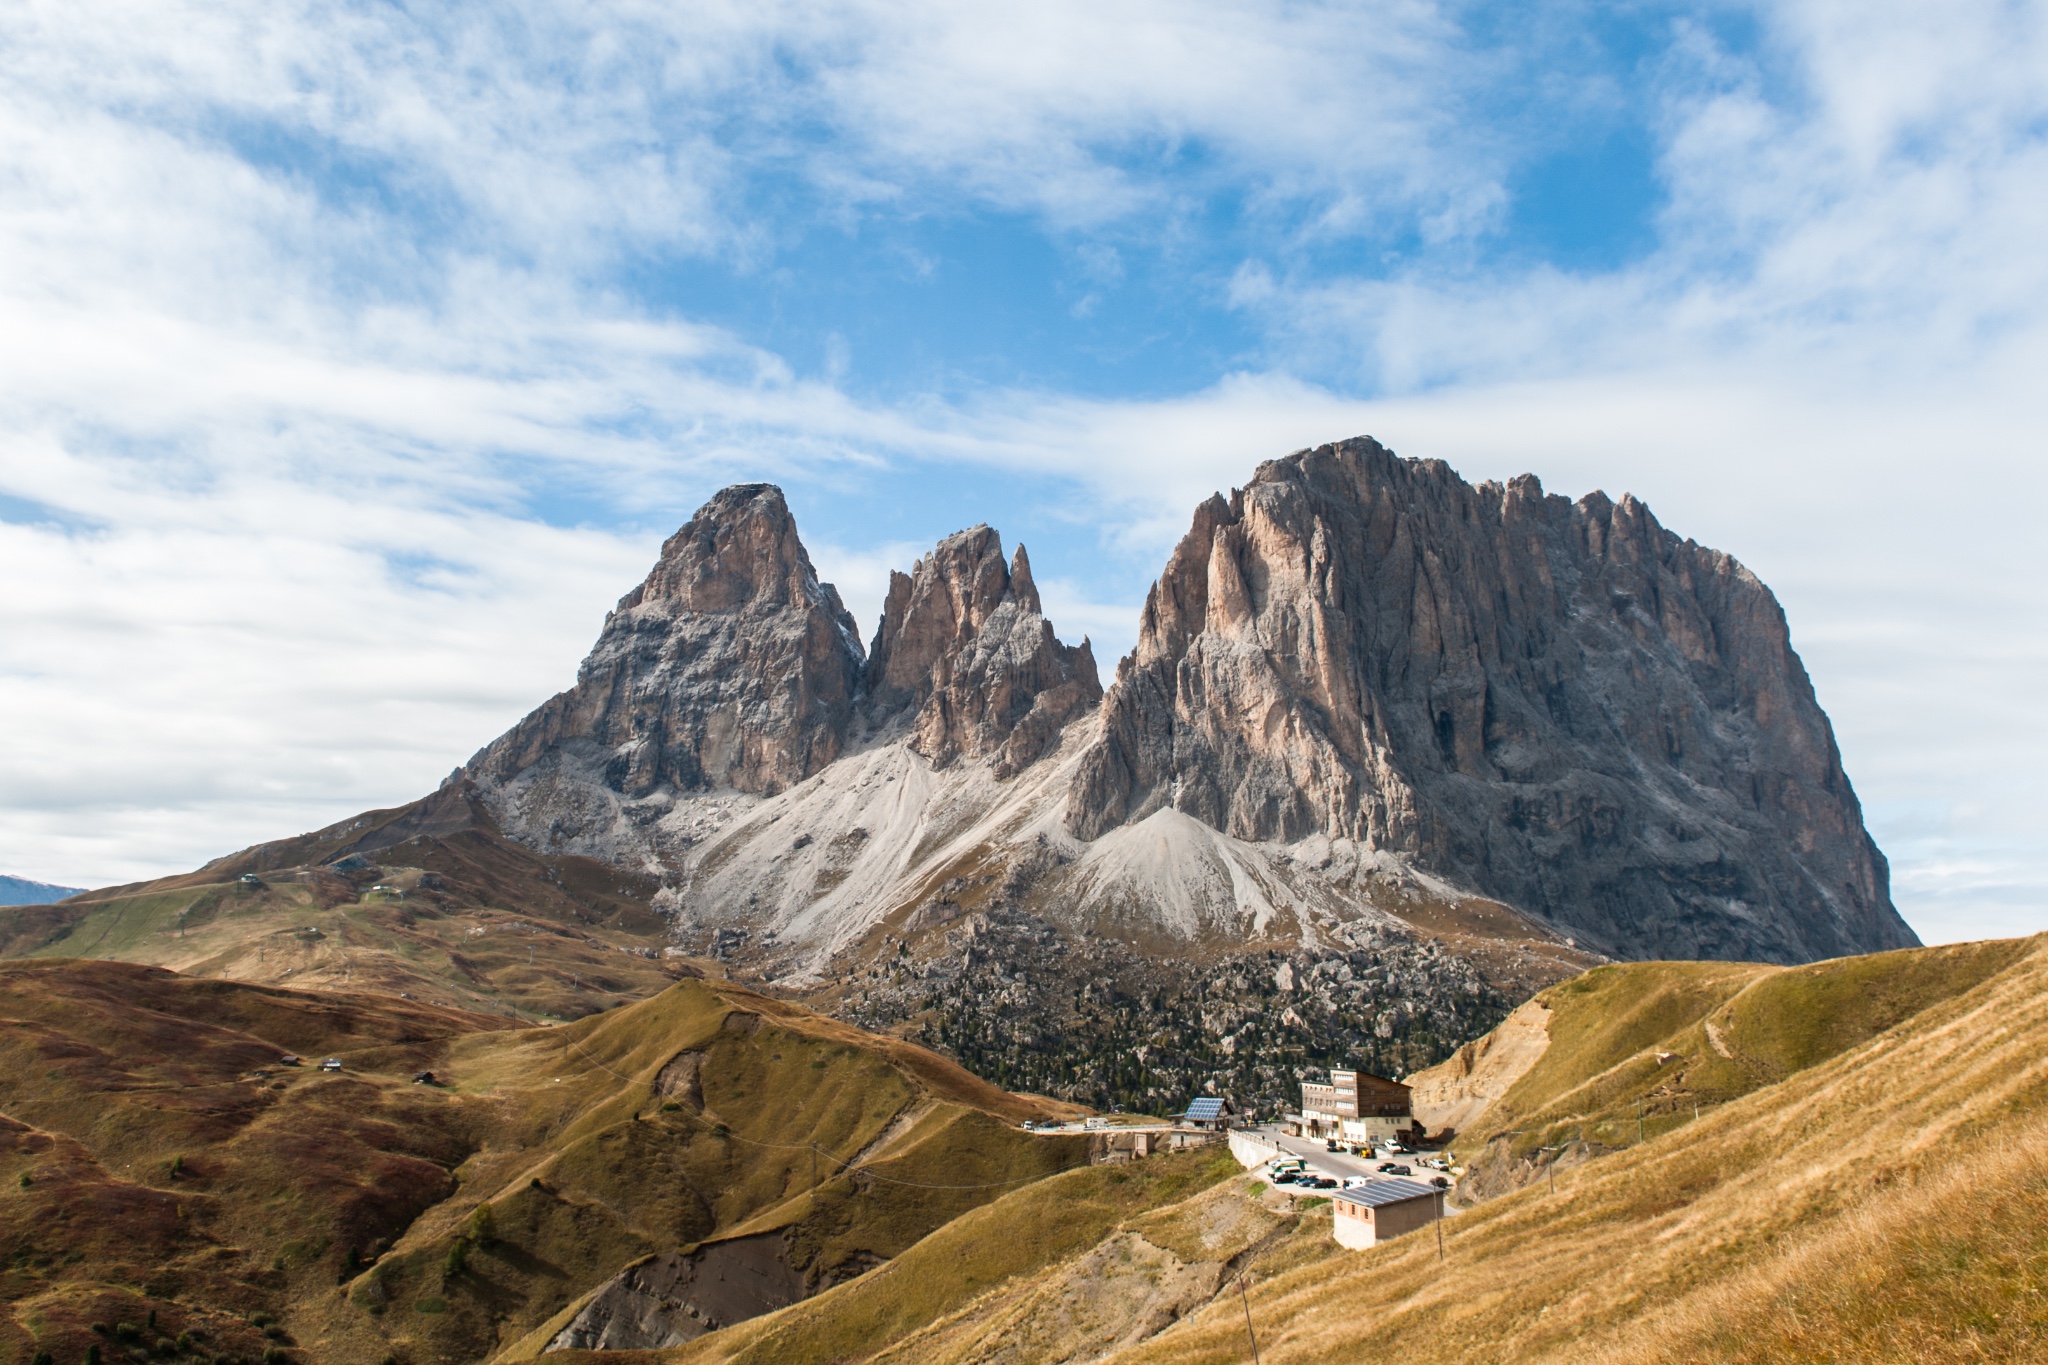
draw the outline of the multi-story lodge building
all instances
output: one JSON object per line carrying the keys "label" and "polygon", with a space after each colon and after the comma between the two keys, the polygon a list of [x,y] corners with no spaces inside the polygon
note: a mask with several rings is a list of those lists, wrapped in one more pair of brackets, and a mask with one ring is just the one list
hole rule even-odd
{"label": "multi-story lodge building", "polygon": [[1305,1137],[1364,1143],[1379,1143],[1405,1135],[1414,1127],[1409,1087],[1389,1079],[1349,1069],[1331,1069],[1329,1083],[1302,1083],[1301,1133]]}

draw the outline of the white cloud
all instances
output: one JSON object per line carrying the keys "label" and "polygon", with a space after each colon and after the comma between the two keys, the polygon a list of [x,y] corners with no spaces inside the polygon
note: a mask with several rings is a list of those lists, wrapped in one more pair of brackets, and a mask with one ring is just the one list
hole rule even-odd
{"label": "white cloud", "polygon": [[327,823],[348,807],[396,804],[429,789],[480,742],[567,681],[602,618],[593,605],[645,571],[651,546],[604,532],[554,530],[530,521],[425,507],[406,497],[230,475],[196,498],[174,490],[117,488],[89,463],[12,446],[6,465],[45,462],[84,483],[76,503],[99,508],[98,527],[0,523],[0,573],[11,586],[0,612],[0,710],[11,717],[0,801],[0,855],[16,866],[86,870],[96,882],[153,874],[238,845]]}
{"label": "white cloud", "polygon": [[1110,4],[1055,0],[1046,4],[996,9],[947,3],[832,6],[821,37],[798,46],[816,65],[819,87],[836,123],[864,142],[881,170],[916,180],[958,176],[995,203],[1044,211],[1062,222],[1090,222],[1171,203],[1179,177],[1165,172],[1184,158],[1219,159],[1221,174],[1258,181],[1271,193],[1325,196],[1355,216],[1422,205],[1439,214],[1491,197],[1499,161],[1458,115],[1494,68],[1473,51],[1442,7],[1413,1],[1285,5],[1237,0],[1195,8],[1152,0]]}
{"label": "white cloud", "polygon": [[[64,882],[143,874],[415,793],[570,674],[605,606],[644,571],[665,519],[729,476],[850,483],[889,460],[1021,470],[1086,491],[1087,512],[1127,554],[1164,553],[1201,495],[1244,479],[1257,459],[1362,430],[1480,478],[1536,469],[1552,486],[1637,491],[1676,529],[1742,555],[1780,591],[1914,916],[1930,926],[2047,926],[2048,801],[2029,780],[2048,760],[2031,686],[2042,665],[2040,397],[2048,339],[2048,25],[2043,4],[1758,5],[1765,50],[1746,55],[1682,18],[1663,57],[1549,100],[1652,104],[1667,203],[1649,256],[1604,275],[1501,262],[1484,252],[1519,145],[1548,135],[1495,118],[1502,93],[1570,45],[1567,9],[1485,49],[1433,4],[1052,4],[1003,10],[933,3],[379,7],[36,1],[0,16],[0,494],[41,506],[0,523],[0,696],[14,731],[0,764],[0,869]],[[1235,196],[1258,237],[1231,296],[1271,343],[1243,372],[1172,398],[1114,402],[1015,388],[961,403],[861,401],[748,340],[639,302],[617,266],[686,256],[760,270],[787,228],[755,199],[762,177],[801,181],[819,217],[995,210],[1036,215],[1055,235],[1113,228],[1076,255],[1103,282],[1131,272],[1122,233],[1198,233],[1204,195]],[[1049,610],[1067,637],[1093,632],[1105,666],[1128,641],[1133,609],[1063,565],[1038,564]],[[813,545],[868,632],[906,545]],[[1302,244],[1409,235],[1397,267],[1332,274]],[[544,525],[535,504],[582,500],[596,530]]]}

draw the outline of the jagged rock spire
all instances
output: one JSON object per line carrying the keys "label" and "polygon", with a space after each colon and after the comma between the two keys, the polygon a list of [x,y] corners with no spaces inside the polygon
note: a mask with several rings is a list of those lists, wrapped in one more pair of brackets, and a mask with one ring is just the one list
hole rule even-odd
{"label": "jagged rock spire", "polygon": [[1006,776],[1040,757],[1068,721],[1099,704],[1101,691],[1089,641],[1072,648],[1059,642],[1045,618],[1022,544],[1006,570],[998,534],[984,524],[947,537],[908,574],[894,573],[867,670],[868,712],[877,726],[908,719],[914,749],[937,764],[992,754],[998,776]]}
{"label": "jagged rock spire", "polygon": [[726,788],[769,795],[800,782],[838,758],[859,735],[905,723],[914,749],[941,766],[963,757],[990,757],[1003,777],[1044,754],[1067,722],[1099,703],[1101,691],[1089,645],[1065,646],[1044,619],[1023,546],[1006,569],[999,536],[985,525],[947,538],[908,575],[894,573],[872,660],[864,658],[857,632],[832,585],[819,582],[780,489],[763,483],[723,489],[668,541],[646,580],[618,603],[571,689],[556,696],[471,760],[464,772],[489,787],[568,761],[583,779],[632,797],[666,787],[681,791]]}
{"label": "jagged rock spire", "polygon": [[749,483],[720,491],[667,542],[647,579],[618,603],[571,689],[559,694],[470,761],[469,774],[486,781],[506,781],[567,748],[601,764],[604,784],[634,795],[665,785],[684,790],[725,787],[769,794],[804,779],[839,756],[846,741],[865,663],[856,628],[833,586],[819,582],[779,488]]}

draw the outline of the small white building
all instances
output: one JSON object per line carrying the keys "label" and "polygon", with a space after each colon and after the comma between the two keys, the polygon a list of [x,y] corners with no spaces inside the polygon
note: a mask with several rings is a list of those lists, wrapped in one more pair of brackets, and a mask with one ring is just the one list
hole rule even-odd
{"label": "small white building", "polygon": [[1410,1180],[1388,1178],[1373,1180],[1332,1194],[1334,1240],[1348,1249],[1366,1249],[1397,1236],[1420,1229],[1442,1217],[1444,1192],[1440,1188]]}

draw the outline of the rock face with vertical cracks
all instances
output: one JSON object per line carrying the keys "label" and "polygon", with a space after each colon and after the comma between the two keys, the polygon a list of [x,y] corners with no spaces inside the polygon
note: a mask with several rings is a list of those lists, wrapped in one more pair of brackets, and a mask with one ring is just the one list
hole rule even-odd
{"label": "rock face with vertical cracks", "polygon": [[1089,641],[1071,647],[1059,642],[1044,616],[1023,545],[1006,568],[997,532],[984,525],[947,537],[908,574],[894,573],[867,670],[867,711],[878,727],[906,718],[912,749],[940,768],[960,758],[990,757],[997,778],[1008,777],[1046,753],[1070,720],[1093,711],[1102,695]]}
{"label": "rock face with vertical cracks", "polygon": [[1914,944],[1890,900],[1886,862],[1866,833],[1832,735],[1771,592],[1733,558],[1672,535],[1634,498],[1546,496],[1534,476],[1472,487],[1441,462],[1400,460],[1368,438],[1318,448],[1262,465],[1246,488],[1204,503],[1145,604],[1139,642],[1105,699],[1103,736],[1079,765],[1069,793],[1066,829],[1088,841],[1170,806],[1245,841],[1350,838],[1540,915],[1618,955],[1796,961]]}
{"label": "rock face with vertical cracks", "polygon": [[856,626],[831,585],[819,582],[779,488],[750,483],[722,490],[668,541],[647,579],[619,602],[571,689],[557,695],[470,761],[468,774],[487,784],[508,780],[565,750],[601,772],[604,785],[631,797],[661,789],[725,788],[770,795],[806,778],[841,755],[854,714],[864,663]]}

